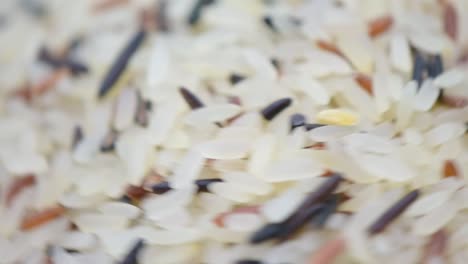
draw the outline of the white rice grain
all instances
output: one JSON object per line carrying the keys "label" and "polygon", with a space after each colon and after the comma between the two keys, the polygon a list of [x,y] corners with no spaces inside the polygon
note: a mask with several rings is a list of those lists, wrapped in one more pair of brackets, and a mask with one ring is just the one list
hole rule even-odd
{"label": "white rice grain", "polygon": [[416,176],[414,169],[407,164],[402,160],[396,156],[392,155],[379,155],[367,153],[367,154],[364,153],[360,154],[356,153],[353,157],[356,162],[365,170],[376,177],[383,179],[390,180],[388,181],[403,182],[408,181]]}
{"label": "white rice grain", "polygon": [[119,131],[129,127],[133,123],[137,108],[138,98],[137,100],[137,95],[135,91],[131,89],[124,89],[119,96],[116,105],[114,123],[114,128]]}
{"label": "white rice grain", "polygon": [[450,199],[454,191],[455,190],[447,190],[445,191],[441,191],[432,193],[425,196],[419,199],[409,207],[405,214],[405,215],[410,216],[420,216],[428,213],[445,203]]}
{"label": "white rice grain", "polygon": [[320,142],[324,142],[333,141],[343,137],[354,132],[355,128],[354,127],[344,126],[338,126],[329,125],[320,127],[314,129],[309,132],[309,138],[315,141]]}
{"label": "white rice grain", "polygon": [[171,185],[175,188],[184,188],[191,185],[193,181],[197,178],[203,167],[205,159],[198,149],[192,149],[187,152],[184,157],[180,160],[178,165],[173,174],[172,178],[170,179]]}
{"label": "white rice grain", "polygon": [[433,81],[430,79],[426,79],[422,84],[419,90],[414,99],[414,103],[413,108],[416,110],[425,112],[432,108],[432,107],[435,103],[436,102],[440,92],[438,86],[434,85]]}
{"label": "white rice grain", "polygon": [[173,213],[179,209],[187,206],[190,202],[193,196],[194,192],[194,188],[189,189],[179,189],[173,190],[168,192],[163,195],[155,195],[147,198],[142,201],[141,207],[144,211],[147,218],[154,221],[157,221]]}
{"label": "white rice grain", "polygon": [[216,182],[218,183],[213,183],[208,186],[208,189],[215,194],[216,194],[224,198],[232,201],[238,203],[245,203],[251,201],[253,198],[253,196],[247,192],[243,190],[237,186],[236,185],[224,182]]}
{"label": "white rice grain", "polygon": [[266,177],[265,180],[269,182],[278,182],[296,180],[315,177],[319,176],[324,170],[323,165],[317,161],[310,158],[292,158],[290,159],[277,161],[276,164],[271,165],[269,169],[265,173]]}
{"label": "white rice grain", "polygon": [[257,214],[247,213],[237,213],[235,214],[231,214],[224,218],[224,222],[223,222],[227,229],[230,229],[235,231],[246,232],[250,232],[254,231],[259,228],[260,228],[263,223],[262,219]]}
{"label": "white rice grain", "polygon": [[[445,38],[444,38],[440,35],[432,33],[426,32],[422,33],[413,33],[408,35],[408,37],[412,45],[416,46],[415,47],[431,54],[434,54],[441,53],[446,45],[446,43]],[[431,45],[427,45],[427,43],[431,43]]]}
{"label": "white rice grain", "polygon": [[266,195],[270,193],[273,189],[272,185],[263,181],[259,179],[254,176],[244,172],[230,172],[222,174],[222,177],[226,182],[233,183],[245,191],[258,195]]}
{"label": "white rice grain", "polygon": [[463,72],[457,69],[451,69],[453,70],[446,71],[441,74],[434,79],[434,85],[441,88],[448,89],[456,86],[462,83],[465,79]]}
{"label": "white rice grain", "polygon": [[69,249],[82,251],[91,249],[95,247],[97,243],[97,240],[95,236],[91,234],[77,231],[71,231],[65,234],[58,240],[57,245],[64,248]]}
{"label": "white rice grain", "polygon": [[270,200],[260,207],[260,211],[267,220],[271,222],[278,222],[283,220],[291,214],[301,202],[304,196],[297,192],[293,189],[291,189]]}
{"label": "white rice grain", "polygon": [[276,79],[277,74],[276,70],[270,61],[262,54],[259,51],[250,49],[252,50],[245,50],[243,54],[245,59],[249,65],[251,67],[252,67],[257,74],[273,80]]}
{"label": "white rice grain", "polygon": [[196,147],[199,152],[200,152],[203,157],[211,159],[217,159],[221,160],[228,159],[240,159],[246,156],[250,150],[250,146],[249,141],[242,140],[222,139],[216,139],[218,140],[213,140],[202,143]]}
{"label": "white rice grain", "polygon": [[409,46],[408,41],[403,34],[397,33],[392,36],[390,44],[390,60],[394,68],[404,73],[409,73],[412,67],[412,63],[411,54]]}
{"label": "white rice grain", "polygon": [[108,202],[99,206],[98,210],[104,214],[109,215],[123,216],[132,219],[136,218],[141,212],[141,210],[137,207],[130,204],[118,202]]}
{"label": "white rice grain", "polygon": [[460,136],[464,133],[466,129],[464,125],[459,123],[444,123],[446,124],[441,124],[433,128],[432,129],[425,133],[425,142],[430,146],[436,146],[444,143],[453,138],[459,137]]}
{"label": "white rice grain", "polygon": [[450,202],[446,202],[430,212],[426,215],[414,221],[412,225],[412,233],[419,235],[429,235],[437,231],[451,220],[457,212],[458,209],[456,204]]}
{"label": "white rice grain", "polygon": [[169,75],[171,58],[170,51],[167,46],[165,39],[158,37],[155,41],[152,52],[149,62],[147,73],[147,84],[149,88],[153,88],[158,85],[162,83],[167,77]]}
{"label": "white rice grain", "polygon": [[211,123],[224,121],[240,113],[240,107],[236,105],[232,104],[222,104],[218,105],[214,105],[201,108],[194,110],[185,117],[185,123],[194,126],[207,125]]}

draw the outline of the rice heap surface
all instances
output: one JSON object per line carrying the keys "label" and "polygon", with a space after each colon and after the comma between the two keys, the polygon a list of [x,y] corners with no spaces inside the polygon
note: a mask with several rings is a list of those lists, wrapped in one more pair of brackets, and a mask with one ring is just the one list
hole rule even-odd
{"label": "rice heap surface", "polygon": [[119,263],[210,264],[239,263],[293,264],[360,263],[468,263],[468,0],[344,0],[340,1],[320,0],[77,0],[1,0],[0,11],[0,263]]}

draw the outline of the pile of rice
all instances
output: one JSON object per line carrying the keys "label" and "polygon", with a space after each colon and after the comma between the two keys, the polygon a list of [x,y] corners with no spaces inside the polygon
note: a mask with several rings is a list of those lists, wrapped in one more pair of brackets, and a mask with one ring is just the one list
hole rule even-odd
{"label": "pile of rice", "polygon": [[390,1],[360,0],[158,0],[1,0],[0,11],[0,263],[143,263],[270,264],[323,263],[466,263],[468,259],[468,40],[468,0],[394,0]]}

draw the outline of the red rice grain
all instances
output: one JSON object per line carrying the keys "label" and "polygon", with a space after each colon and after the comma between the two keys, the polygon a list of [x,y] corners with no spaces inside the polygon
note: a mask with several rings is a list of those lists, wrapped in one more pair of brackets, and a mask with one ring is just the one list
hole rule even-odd
{"label": "red rice grain", "polygon": [[372,81],[370,77],[364,74],[360,73],[359,73],[355,75],[354,76],[354,80],[359,84],[361,88],[367,92],[368,94],[372,95],[373,93]]}
{"label": "red rice grain", "polygon": [[441,101],[444,105],[455,108],[462,108],[468,106],[468,97],[464,97],[452,96],[444,94],[441,98]]}
{"label": "red rice grain", "polygon": [[344,57],[344,54],[340,51],[338,47],[332,43],[320,40],[318,40],[317,42],[316,40],[316,45],[321,49],[325,51],[327,51],[335,54],[341,57]]}
{"label": "red rice grain", "polygon": [[226,217],[232,214],[243,213],[249,213],[258,214],[259,212],[259,206],[255,205],[254,206],[250,206],[240,207],[234,209],[228,212],[221,213],[216,216],[213,220],[214,223],[219,227],[224,227],[224,221]]}
{"label": "red rice grain", "polygon": [[32,100],[36,97],[44,94],[55,86],[64,77],[69,74],[69,70],[65,66],[54,71],[48,76],[45,79],[34,85],[27,86],[18,91],[16,95],[24,99],[28,102]]}
{"label": "red rice grain", "polygon": [[447,233],[443,228],[430,236],[429,240],[424,249],[420,264],[427,264],[433,263],[435,262],[430,261],[435,258],[439,258],[445,260],[445,261],[441,263],[445,263],[446,260],[447,262],[446,256],[445,254],[448,242],[448,235]]}
{"label": "red rice grain", "polygon": [[443,176],[444,178],[451,177],[457,177],[459,176],[459,172],[457,167],[456,166],[454,161],[452,160],[447,160],[444,162],[443,169]]}
{"label": "red rice grain", "polygon": [[368,35],[373,38],[376,37],[389,30],[393,23],[393,17],[389,15],[384,15],[373,20],[368,23]]}
{"label": "red rice grain", "polygon": [[329,241],[324,245],[317,250],[317,251],[310,259],[307,263],[310,264],[329,264],[334,263],[334,260],[344,251],[346,247],[346,243],[344,239],[342,238],[336,238],[336,239]]}
{"label": "red rice grain", "polygon": [[34,174],[28,174],[15,180],[10,187],[6,195],[6,206],[10,206],[13,201],[18,194],[24,189],[32,186],[36,183],[36,179]]}
{"label": "red rice grain", "polygon": [[139,200],[143,198],[147,193],[147,192],[144,188],[137,186],[131,185],[127,187],[126,191],[126,195],[132,199],[137,200]]}
{"label": "red rice grain", "polygon": [[32,213],[26,216],[22,221],[21,226],[21,230],[27,231],[36,228],[53,220],[56,219],[61,216],[66,212],[65,208],[61,206],[57,206],[53,207],[47,208],[41,211]]}
{"label": "red rice grain", "polygon": [[458,37],[458,17],[457,12],[453,5],[450,1],[446,1],[444,4],[443,15],[443,24],[445,33],[454,41],[456,41]]}

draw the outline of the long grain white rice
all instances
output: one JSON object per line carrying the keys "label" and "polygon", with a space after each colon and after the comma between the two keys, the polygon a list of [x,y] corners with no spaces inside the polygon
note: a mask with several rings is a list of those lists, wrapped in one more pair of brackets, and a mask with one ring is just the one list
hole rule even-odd
{"label": "long grain white rice", "polygon": [[320,163],[316,161],[311,158],[304,158],[295,158],[284,160],[279,160],[273,165],[265,172],[266,176],[266,180],[270,182],[277,182],[295,180],[319,176],[323,172],[324,168]]}
{"label": "long grain white rice", "polygon": [[407,40],[403,34],[396,33],[392,37],[390,44],[390,59],[393,66],[400,71],[405,73],[409,73],[412,67],[411,55],[409,45]]}
{"label": "long grain white rice", "polygon": [[240,159],[246,156],[250,148],[249,142],[244,140],[237,140],[221,139],[219,140],[214,140],[205,142],[201,144],[197,147],[198,151],[206,158],[223,160],[226,159]]}
{"label": "long grain white rice", "polygon": [[423,235],[428,235],[433,233],[438,230],[443,226],[456,214],[458,209],[456,205],[452,203],[444,203],[426,215],[414,221],[413,226],[412,232],[416,234]]}
{"label": "long grain white rice", "polygon": [[193,180],[197,178],[203,166],[205,160],[202,154],[196,149],[187,152],[180,162],[179,166],[177,168],[174,172],[171,182],[174,188],[181,188],[185,187],[190,186]]}
{"label": "long grain white rice", "polygon": [[446,89],[454,87],[458,85],[464,81],[464,76],[462,72],[460,70],[456,69],[452,69],[452,70],[447,71],[438,76],[437,77],[434,81],[434,85]]}
{"label": "long grain white rice", "polygon": [[426,214],[432,210],[440,206],[446,202],[450,198],[453,193],[453,191],[448,190],[446,191],[434,192],[422,198],[413,204],[406,213],[406,215],[411,216],[418,216]]}
{"label": "long grain white rice", "polygon": [[121,92],[121,93],[117,102],[116,106],[114,124],[114,128],[119,131],[129,127],[132,123],[134,119],[137,108],[137,96],[134,90],[126,89]]}

